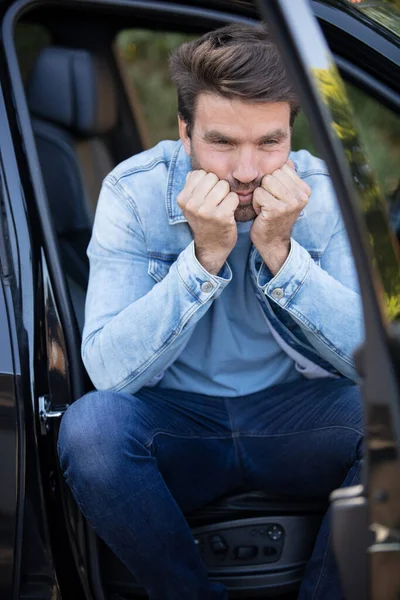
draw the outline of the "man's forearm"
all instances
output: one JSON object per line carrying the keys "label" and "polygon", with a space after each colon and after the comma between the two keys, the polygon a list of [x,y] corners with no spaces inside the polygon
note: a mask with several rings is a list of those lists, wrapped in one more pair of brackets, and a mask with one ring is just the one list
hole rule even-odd
{"label": "man's forearm", "polygon": [[[199,265],[195,257],[192,243],[184,250],[170,269],[169,273],[146,294],[121,310],[117,308],[114,316],[108,315],[105,323],[99,328],[98,324],[101,317],[91,305],[90,291],[86,323],[83,334],[82,355],[87,370],[94,384],[97,389],[111,389],[133,393],[162,373],[179,356],[188,340],[193,327],[206,312],[214,299],[220,294],[228,279],[212,277]],[[97,297],[93,304],[101,308],[102,304]]]}
{"label": "man's forearm", "polygon": [[[351,288],[337,279],[315,263],[307,251],[293,239],[289,256],[277,275],[273,276],[265,266],[261,269],[258,282],[268,300],[286,310],[302,328],[307,338],[320,354],[346,376],[355,377],[353,352],[362,341],[364,336],[362,307],[360,297],[356,290],[356,284]],[[340,271],[340,255],[338,255],[336,268]]]}

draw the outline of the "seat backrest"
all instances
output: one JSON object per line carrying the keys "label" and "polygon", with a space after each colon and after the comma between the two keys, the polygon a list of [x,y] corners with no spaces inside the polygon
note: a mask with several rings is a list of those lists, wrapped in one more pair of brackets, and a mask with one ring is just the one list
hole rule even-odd
{"label": "seat backrest", "polygon": [[59,242],[62,259],[79,327],[82,332],[84,317],[84,304],[89,274],[89,267],[86,251],[89,241],[98,197],[103,179],[115,167],[104,140],[104,135],[113,129],[117,120],[116,100],[112,78],[107,65],[98,57],[85,50],[48,46],[40,53],[27,84],[27,96],[41,168],[52,217]]}

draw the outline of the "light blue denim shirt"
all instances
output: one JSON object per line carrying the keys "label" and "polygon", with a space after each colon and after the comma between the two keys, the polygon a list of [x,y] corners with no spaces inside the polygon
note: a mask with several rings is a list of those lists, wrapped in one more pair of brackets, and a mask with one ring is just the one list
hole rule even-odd
{"label": "light blue denim shirt", "polygon": [[[95,387],[133,393],[144,386],[155,385],[184,349],[195,326],[233,278],[228,261],[218,276],[210,275],[196,259],[191,230],[177,203],[177,196],[184,186],[191,163],[180,142],[166,141],[121,163],[104,180],[98,203],[92,236],[88,249],[90,271],[82,345],[82,358]],[[284,351],[295,361],[297,369],[306,377],[356,377],[352,355],[354,350],[364,340],[363,318],[357,278],[347,237],[325,164],[303,150],[290,155],[299,176],[307,182],[312,191],[308,204],[293,226],[290,255],[274,278],[254,246],[250,249],[248,267],[255,294],[273,336]]]}
{"label": "light blue denim shirt", "polygon": [[158,386],[164,388],[196,393],[214,397],[228,397],[247,396],[277,385],[303,379],[302,375],[297,371],[295,363],[282,349],[274,338],[255,294],[247,264],[251,245],[250,232],[253,221],[237,223],[238,239],[227,260],[232,272],[232,279],[194,328],[184,350],[170,367],[166,371]]}

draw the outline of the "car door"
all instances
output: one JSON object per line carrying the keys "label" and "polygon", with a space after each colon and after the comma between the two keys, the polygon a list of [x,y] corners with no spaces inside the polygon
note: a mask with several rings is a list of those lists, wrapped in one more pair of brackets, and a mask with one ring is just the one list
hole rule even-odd
{"label": "car door", "polygon": [[357,362],[362,379],[361,387],[365,408],[366,460],[363,486],[333,494],[333,520],[336,555],[342,577],[346,598],[388,599],[397,597],[400,589],[398,538],[399,534],[400,476],[398,457],[400,438],[399,340],[398,331],[400,287],[398,253],[398,243],[388,225],[384,201],[363,149],[342,81],[334,65],[334,61],[306,2],[298,0],[295,7],[286,0],[278,0],[273,3],[259,0],[260,11],[272,25],[276,40],[285,59],[288,71],[296,85],[320,152],[328,166],[345,221],[357,267],[364,309],[365,343],[358,353]]}
{"label": "car door", "polygon": [[0,214],[0,263],[1,271],[0,294],[0,337],[1,341],[0,350],[0,479],[1,483],[0,504],[0,546],[1,550],[0,573],[0,595],[5,598],[12,597],[14,582],[14,572],[18,565],[18,544],[17,540],[18,508],[16,501],[18,493],[18,476],[20,472],[18,457],[18,445],[19,435],[17,423],[17,410],[15,390],[14,364],[6,296],[10,295],[10,290],[4,284],[9,273],[4,236],[4,217]]}
{"label": "car door", "polygon": [[[31,262],[28,258],[30,244],[25,221],[23,190],[12,137],[12,127],[8,119],[6,93],[4,93],[4,79],[2,72],[0,84],[0,279],[0,383],[1,388],[0,413],[0,531],[0,597],[5,598],[17,598],[19,593],[22,557],[23,519],[26,497],[26,450],[24,400],[30,400],[28,391],[32,364],[32,312],[31,308],[32,288]],[[17,228],[22,237],[17,241]],[[24,277],[25,285],[20,285]]]}
{"label": "car door", "polygon": [[[16,91],[9,83],[8,74],[2,65],[0,78],[0,341],[0,598],[60,598],[58,579],[63,572],[55,573],[55,562],[49,537],[56,535],[63,548],[65,566],[69,565],[68,539],[64,540],[63,522],[59,520],[56,528],[51,528],[51,516],[54,509],[54,472],[43,470],[44,460],[52,456],[51,446],[46,448],[40,438],[41,428],[45,427],[45,419],[39,413],[40,404],[44,404],[48,391],[47,370],[48,354],[44,332],[45,308],[52,308],[51,301],[45,306],[45,291],[49,297],[48,280],[43,287],[43,274],[40,229],[32,200],[32,189],[27,167],[25,149],[22,144],[13,101]],[[74,583],[74,572],[70,570],[70,581]],[[73,596],[79,598],[79,592]]]}

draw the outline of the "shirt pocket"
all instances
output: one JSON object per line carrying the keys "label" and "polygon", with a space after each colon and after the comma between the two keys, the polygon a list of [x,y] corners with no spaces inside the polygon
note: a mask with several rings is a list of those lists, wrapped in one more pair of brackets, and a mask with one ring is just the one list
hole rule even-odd
{"label": "shirt pocket", "polygon": [[149,259],[148,270],[149,275],[157,282],[161,282],[168,273],[172,265],[178,258],[178,254],[149,253],[148,258]]}

